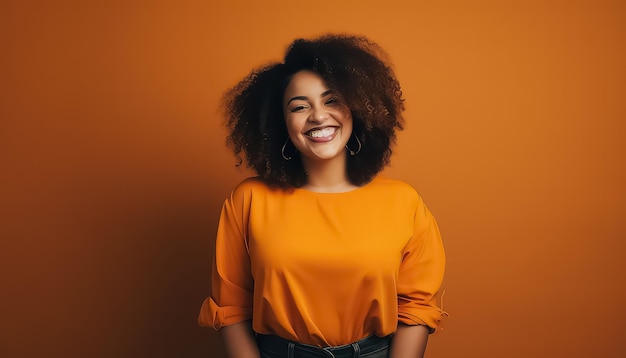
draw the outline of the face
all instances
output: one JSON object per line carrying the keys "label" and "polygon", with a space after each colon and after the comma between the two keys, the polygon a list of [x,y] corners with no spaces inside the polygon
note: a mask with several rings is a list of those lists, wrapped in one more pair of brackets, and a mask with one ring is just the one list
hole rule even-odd
{"label": "face", "polygon": [[304,162],[311,161],[326,161],[338,159],[345,160],[346,151],[345,146],[350,138],[352,131],[352,119],[349,108],[343,103],[339,94],[331,91],[321,76],[311,71],[303,70],[295,74],[284,92],[283,103],[286,124],[290,139],[301,154]]}

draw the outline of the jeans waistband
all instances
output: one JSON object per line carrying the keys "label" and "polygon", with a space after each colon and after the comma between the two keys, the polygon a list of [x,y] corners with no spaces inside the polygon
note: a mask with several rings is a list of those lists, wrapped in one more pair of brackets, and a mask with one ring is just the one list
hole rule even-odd
{"label": "jeans waistband", "polygon": [[266,335],[258,334],[257,341],[260,349],[273,353],[278,357],[294,358],[303,357],[356,358],[363,354],[367,354],[388,349],[392,336],[380,337],[373,335],[365,338],[354,343],[340,346],[322,348],[315,346],[296,342],[285,339],[275,335]]}

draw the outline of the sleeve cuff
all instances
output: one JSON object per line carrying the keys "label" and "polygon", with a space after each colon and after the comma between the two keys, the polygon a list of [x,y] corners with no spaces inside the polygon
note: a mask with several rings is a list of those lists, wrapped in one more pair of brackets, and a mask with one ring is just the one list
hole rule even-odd
{"label": "sleeve cuff", "polygon": [[252,307],[224,306],[218,306],[213,299],[209,297],[203,302],[198,319],[198,324],[207,327],[212,327],[217,330],[224,326],[248,320],[252,318]]}
{"label": "sleeve cuff", "polygon": [[444,317],[448,316],[447,312],[440,309],[435,311],[433,310],[422,310],[409,312],[403,311],[398,312],[398,321],[407,325],[424,325],[428,327],[431,334],[432,333],[442,330],[442,323]]}

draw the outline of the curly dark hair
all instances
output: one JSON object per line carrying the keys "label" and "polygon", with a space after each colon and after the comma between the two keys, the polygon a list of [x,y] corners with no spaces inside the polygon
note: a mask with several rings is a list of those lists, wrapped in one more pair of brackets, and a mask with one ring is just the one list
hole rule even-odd
{"label": "curly dark hair", "polygon": [[[222,102],[229,134],[227,142],[241,164],[241,152],[245,155],[247,166],[253,169],[268,184],[284,188],[300,187],[306,183],[306,175],[299,155],[294,154],[292,160],[285,160],[280,152],[288,136],[283,110],[283,94],[293,75],[302,70],[310,70],[320,75],[331,89],[340,94],[351,112],[353,121],[353,133],[361,142],[361,152],[347,158],[347,176],[353,184],[360,186],[368,182],[388,164],[396,138],[395,131],[403,129],[403,116],[404,106],[400,86],[387,55],[380,46],[364,37],[360,36],[330,34],[313,39],[297,39],[287,49],[283,63],[273,63],[254,70],[235,86],[225,93]],[[350,148],[357,148],[356,140],[350,138]]]}

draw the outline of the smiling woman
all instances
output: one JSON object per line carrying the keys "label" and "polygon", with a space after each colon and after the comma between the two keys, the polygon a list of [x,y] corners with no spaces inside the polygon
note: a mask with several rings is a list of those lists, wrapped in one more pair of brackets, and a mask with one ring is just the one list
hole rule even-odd
{"label": "smiling woman", "polygon": [[[328,90],[332,90],[333,98],[348,108],[353,121],[353,134],[348,143],[349,151],[357,152],[361,147],[360,154],[346,158],[348,179],[355,185],[362,185],[368,182],[389,163],[396,130],[402,129],[404,107],[399,83],[389,63],[387,54],[377,45],[364,37],[329,35],[313,40],[298,39],[289,46],[283,63],[269,64],[253,71],[237,85],[224,94],[223,107],[230,134],[228,138],[229,144],[238,156],[243,153],[247,164],[268,184],[284,188],[302,187],[310,180],[302,163],[302,156],[296,153],[291,141],[286,142],[288,134],[285,124],[286,105],[285,91],[292,82],[292,78],[300,71],[309,71],[320,76]],[[295,155],[287,161],[290,153]],[[297,97],[303,94],[293,94]]]}
{"label": "smiling woman", "polygon": [[[308,175],[308,181],[303,187],[313,190],[319,190],[315,183],[319,181],[322,186],[325,180],[332,180],[325,183],[327,189],[343,191],[355,187],[348,179],[346,169],[346,146],[352,134],[352,119],[349,108],[333,93],[320,75],[308,70],[302,70],[293,75],[289,84],[285,90],[284,97],[286,102],[284,115],[289,137],[286,141],[291,141],[301,156],[304,168]],[[338,177],[334,174],[343,174]]]}
{"label": "smiling woman", "polygon": [[199,318],[199,324],[221,329],[229,356],[238,358],[255,357],[418,357],[423,355],[428,337],[439,325],[444,312],[435,304],[443,277],[445,258],[442,242],[436,222],[415,190],[403,182],[382,178],[377,175],[389,161],[396,130],[402,129],[403,102],[399,84],[382,49],[364,37],[328,35],[314,40],[295,40],[288,49],[283,63],[271,64],[253,72],[224,96],[230,145],[238,158],[243,152],[247,163],[258,175],[239,184],[224,203],[217,235],[212,281],[212,294],[203,304]]}

